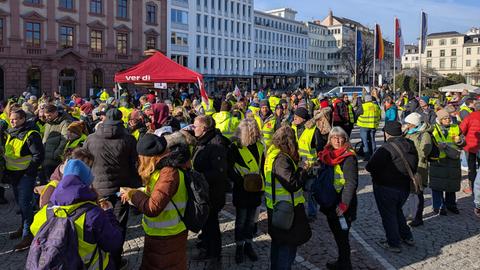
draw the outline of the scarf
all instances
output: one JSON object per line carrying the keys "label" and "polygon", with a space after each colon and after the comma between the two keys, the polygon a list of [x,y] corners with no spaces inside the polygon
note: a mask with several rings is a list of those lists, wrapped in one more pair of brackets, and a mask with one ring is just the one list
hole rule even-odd
{"label": "scarf", "polygon": [[351,152],[351,146],[345,146],[341,148],[337,149],[333,149],[332,145],[327,145],[322,151],[318,153],[318,156],[321,162],[329,166],[332,166],[337,165],[343,162],[347,157],[356,155],[355,154],[352,150]]}

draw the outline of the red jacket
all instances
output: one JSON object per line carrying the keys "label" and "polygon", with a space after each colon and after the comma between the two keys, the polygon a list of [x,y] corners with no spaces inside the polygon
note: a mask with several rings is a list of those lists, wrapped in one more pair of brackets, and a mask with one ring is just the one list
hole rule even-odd
{"label": "red jacket", "polygon": [[466,146],[463,148],[470,153],[477,153],[480,149],[480,111],[476,111],[478,112],[473,112],[468,115],[460,124],[460,128],[462,132],[465,136],[466,142]]}

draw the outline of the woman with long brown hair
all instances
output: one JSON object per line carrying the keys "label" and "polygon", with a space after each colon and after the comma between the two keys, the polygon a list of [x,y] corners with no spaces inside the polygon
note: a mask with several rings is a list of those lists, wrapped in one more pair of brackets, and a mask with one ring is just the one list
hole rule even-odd
{"label": "woman with long brown hair", "polygon": [[137,145],[137,151],[139,155],[139,174],[145,187],[145,192],[128,188],[121,188],[121,195],[122,201],[132,203],[143,215],[142,223],[145,233],[145,241],[142,262],[140,269],[169,269],[182,270],[187,268],[186,246],[188,233],[185,225],[181,220],[179,213],[184,215],[188,195],[183,172],[178,168],[186,168],[190,157],[187,146],[183,147],[181,151],[172,151],[167,148],[167,140],[163,137],[159,137],[148,132],[139,141]]}
{"label": "woman with long brown hair", "polygon": [[[264,168],[265,178],[265,191],[268,219],[268,232],[272,239],[271,246],[271,269],[290,269],[294,261],[297,251],[297,247],[307,242],[311,238],[311,233],[304,206],[305,200],[302,189],[305,178],[305,171],[297,165],[299,161],[298,145],[295,136],[294,130],[288,126],[283,126],[276,131],[272,140],[272,146],[268,149]],[[281,205],[291,210],[285,211],[286,215],[279,218],[277,209]],[[275,222],[279,220],[286,220],[288,219],[292,222]]]}

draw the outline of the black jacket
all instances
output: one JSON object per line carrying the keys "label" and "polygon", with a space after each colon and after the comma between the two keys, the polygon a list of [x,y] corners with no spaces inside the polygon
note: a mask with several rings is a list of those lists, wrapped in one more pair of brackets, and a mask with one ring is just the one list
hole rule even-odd
{"label": "black jacket", "polygon": [[138,156],[136,149],[136,141],[134,137],[128,133],[122,124],[115,125],[99,124],[98,128],[95,133],[89,135],[84,144],[83,148],[90,151],[94,156],[94,160],[92,172],[95,178],[93,182],[93,186],[98,192],[100,197],[111,196],[118,192],[120,187],[138,187],[141,183],[136,167]]}
{"label": "black jacket", "polygon": [[197,146],[195,149],[192,161],[194,169],[200,173],[202,173],[209,184],[210,205],[214,210],[218,210],[222,209],[225,203],[225,197],[228,181],[228,172],[227,147],[229,144],[229,140],[223,136],[219,130],[214,129],[209,131],[200,138],[198,139]]}
{"label": "black jacket", "polygon": [[401,137],[393,137],[388,139],[386,143],[375,152],[366,166],[366,170],[370,172],[372,177],[372,181],[374,185],[378,185],[401,189],[409,192],[411,179],[406,168],[404,163],[399,155],[390,144],[395,143],[402,151],[413,173],[416,173],[418,164],[418,153],[412,140]]}
{"label": "black jacket", "polygon": [[[11,183],[18,180],[25,174],[31,177],[36,177],[39,166],[43,163],[45,155],[44,147],[42,142],[42,138],[38,132],[33,132],[27,139],[20,152],[21,156],[32,155],[32,159],[27,169],[23,171],[8,171],[6,175],[6,180]],[[31,130],[38,130],[34,122],[28,121],[25,124],[18,128],[10,128],[5,132],[13,138],[17,138],[23,140],[28,132]]]}

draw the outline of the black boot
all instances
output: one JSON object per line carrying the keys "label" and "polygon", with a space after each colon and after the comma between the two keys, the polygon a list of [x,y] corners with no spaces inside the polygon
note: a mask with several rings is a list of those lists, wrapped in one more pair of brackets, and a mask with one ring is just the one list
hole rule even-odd
{"label": "black boot", "polygon": [[245,247],[244,243],[240,243],[242,244],[237,244],[236,247],[235,258],[235,262],[238,264],[240,264],[244,262],[244,249]]}
{"label": "black boot", "polygon": [[248,242],[246,242],[245,245],[245,249],[244,251],[247,256],[250,260],[255,262],[256,261],[258,260],[258,256],[254,250],[253,247],[252,243]]}

